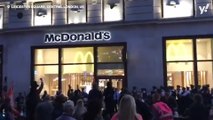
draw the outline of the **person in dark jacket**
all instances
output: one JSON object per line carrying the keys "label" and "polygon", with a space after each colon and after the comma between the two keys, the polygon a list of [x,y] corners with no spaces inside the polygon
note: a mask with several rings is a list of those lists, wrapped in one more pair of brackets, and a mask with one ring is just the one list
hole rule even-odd
{"label": "person in dark jacket", "polygon": [[97,99],[92,99],[94,100],[89,100],[88,103],[87,112],[84,114],[83,119],[84,120],[104,120],[102,114],[102,110],[103,104],[102,106],[102,101],[101,101]]}
{"label": "person in dark jacket", "polygon": [[41,85],[39,86],[36,81],[32,81],[31,86],[31,88],[29,94],[28,93],[26,101],[27,115],[27,120],[34,120],[34,117],[35,109],[38,103],[41,102],[40,96],[39,96],[43,88],[43,79],[41,78],[40,77]]}
{"label": "person in dark jacket", "polygon": [[114,103],[113,99],[114,91],[112,87],[112,83],[111,82],[107,82],[107,87],[104,91],[103,95],[104,95],[105,106],[106,110],[106,114],[110,116],[110,119],[114,113],[114,104],[112,103]]}
{"label": "person in dark jacket", "polygon": [[189,119],[187,120],[208,120],[209,113],[207,108],[203,103],[203,99],[201,95],[199,94],[195,94],[193,99],[193,103],[190,107],[186,112],[186,116],[187,115]]}
{"label": "person in dark jacket", "polygon": [[152,120],[152,116],[153,116],[149,105],[145,103],[139,93],[137,93],[137,95],[135,97],[136,106],[137,114],[138,112],[141,116],[142,114],[143,120]]}
{"label": "person in dark jacket", "polygon": [[63,112],[63,103],[66,102],[67,98],[62,94],[58,94],[60,95],[57,95],[55,99],[52,103],[54,108],[52,114],[52,120],[54,120],[60,116]]}
{"label": "person in dark jacket", "polygon": [[93,83],[92,89],[89,91],[88,99],[88,103],[90,101],[97,100],[101,100],[102,101],[103,100],[103,96],[101,91],[97,89],[99,88],[98,87],[97,83]]}
{"label": "person in dark jacket", "polygon": [[35,113],[35,120],[52,120],[53,104],[52,106],[51,101],[47,100],[45,101],[44,101],[40,103],[36,106]]}
{"label": "person in dark jacket", "polygon": [[70,100],[66,101],[63,105],[63,114],[56,119],[57,120],[77,120],[73,117],[74,107],[74,102]]}

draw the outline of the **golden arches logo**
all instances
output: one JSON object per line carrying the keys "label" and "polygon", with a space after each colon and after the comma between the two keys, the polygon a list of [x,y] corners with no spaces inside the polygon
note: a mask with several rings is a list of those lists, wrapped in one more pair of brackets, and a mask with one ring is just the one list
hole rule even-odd
{"label": "golden arches logo", "polygon": [[[93,63],[94,62],[94,58],[92,52],[89,51],[87,52],[86,53],[84,56],[83,52],[78,51],[75,56],[74,59],[74,63]],[[81,66],[81,70],[86,71],[87,70],[87,66],[86,65],[82,65],[84,66]],[[91,71],[93,68],[93,64],[91,67]]]}
{"label": "golden arches logo", "polygon": [[82,52],[78,51],[75,56],[74,58],[74,62],[77,63],[83,63],[84,62],[83,59],[84,61],[84,56]]}

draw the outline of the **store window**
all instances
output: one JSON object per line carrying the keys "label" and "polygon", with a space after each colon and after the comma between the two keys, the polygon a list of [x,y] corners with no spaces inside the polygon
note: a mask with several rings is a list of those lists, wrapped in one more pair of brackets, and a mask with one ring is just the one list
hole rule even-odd
{"label": "store window", "polygon": [[39,79],[42,78],[44,79],[44,89],[42,90],[46,90],[49,94],[54,95],[58,89],[58,74],[59,76],[58,69],[58,49],[36,49],[34,52],[35,56],[34,61],[35,61],[34,72],[34,79],[39,83],[40,83]]}
{"label": "store window", "polygon": [[190,84],[194,84],[193,69],[193,57],[192,40],[190,39],[187,39],[183,40],[170,40],[166,41],[166,51],[167,69],[167,79],[168,77],[167,85],[170,86],[174,86],[178,85],[186,87],[186,86],[190,86]]}
{"label": "store window", "polygon": [[[34,15],[33,13],[34,18],[33,25],[35,26],[50,25],[52,24],[52,10],[51,5],[52,7],[52,2],[48,1],[49,2],[36,2],[35,1],[34,6],[39,6],[36,8],[36,7],[33,9],[33,11]],[[42,7],[38,7],[40,6],[42,6]]]}
{"label": "store window", "polygon": [[[44,79],[44,89],[51,95],[55,95],[60,88],[65,96],[66,95],[70,85],[73,90],[84,88],[88,93],[91,88],[92,83],[97,77],[101,76],[101,77],[105,76],[112,81],[114,86],[117,87],[122,88],[122,83],[125,76],[125,67],[124,46],[122,45],[117,46],[100,46],[78,47],[52,48],[48,49],[49,48],[41,49],[34,49],[34,65],[33,69],[34,73],[34,79],[39,83],[39,79],[42,78]],[[59,57],[61,58],[59,61]],[[97,71],[97,73],[94,72]]]}
{"label": "store window", "polygon": [[193,16],[193,12],[194,6],[193,8],[194,2],[194,0],[162,0],[163,4],[162,3],[163,7],[162,5],[163,9],[162,7],[163,13],[163,18],[172,18],[185,17],[189,17]]}
{"label": "store window", "polygon": [[103,20],[103,14],[102,10],[103,6],[102,8],[103,1],[101,0],[87,0],[87,14],[88,22],[91,23],[101,23]]}
{"label": "store window", "polygon": [[203,38],[201,39],[197,38],[193,38],[191,39],[184,39],[166,40],[166,53],[167,81],[167,85],[177,87],[175,86],[179,85],[183,87],[190,87],[190,85],[196,85],[196,83],[201,86],[209,84],[211,88],[212,86],[213,88],[213,75],[212,77],[213,69],[212,63],[213,61],[212,57],[213,51],[212,53],[213,45],[213,39],[211,38]]}
{"label": "store window", "polygon": [[94,58],[93,51],[94,51],[93,47],[80,47],[76,48],[63,48],[62,51],[62,90],[64,94],[68,91],[68,85],[71,85],[72,89],[77,90],[75,89],[85,88],[85,89],[88,93],[90,89],[94,78]]}
{"label": "store window", "polygon": [[73,24],[82,23],[86,23],[86,0],[69,0],[68,3],[68,7],[69,5],[67,12],[68,10],[68,24],[70,24],[75,23]]}
{"label": "store window", "polygon": [[104,0],[104,20],[105,22],[110,21],[119,21],[123,20],[123,0]]}
{"label": "store window", "polygon": [[101,76],[124,76],[124,71],[123,54],[123,47],[119,47],[115,46],[117,47],[98,47],[98,66],[97,64],[98,71],[98,75]]}
{"label": "store window", "polygon": [[0,6],[0,29],[3,29],[3,24],[4,18],[3,20],[4,16],[4,7],[2,6]]}
{"label": "store window", "polygon": [[200,39],[196,39],[197,55],[197,65],[198,71],[197,69],[198,73],[198,84],[201,85],[209,84],[212,88],[213,86],[213,75],[212,77],[213,69],[213,60],[212,56],[213,52],[212,53],[213,49],[213,39],[211,38],[204,38]]}

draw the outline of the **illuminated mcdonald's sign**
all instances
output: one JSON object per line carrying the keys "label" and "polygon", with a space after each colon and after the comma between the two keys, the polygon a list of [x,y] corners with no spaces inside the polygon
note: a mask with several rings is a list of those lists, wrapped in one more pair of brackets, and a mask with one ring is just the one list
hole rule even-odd
{"label": "illuminated mcdonald's sign", "polygon": [[74,42],[78,42],[95,41],[109,41],[111,38],[111,33],[108,31],[97,31],[99,32],[94,32],[78,33],[62,33],[58,34],[52,33],[45,34],[44,38],[44,42],[47,43],[61,43]]}

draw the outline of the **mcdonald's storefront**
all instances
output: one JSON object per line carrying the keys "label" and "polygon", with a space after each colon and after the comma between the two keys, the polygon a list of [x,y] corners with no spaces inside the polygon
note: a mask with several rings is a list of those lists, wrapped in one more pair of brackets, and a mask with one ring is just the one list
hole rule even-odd
{"label": "mcdonald's storefront", "polygon": [[59,89],[66,95],[69,84],[73,89],[84,88],[88,92],[91,88],[92,82],[97,82],[101,90],[105,89],[107,81],[111,81],[113,86],[120,89],[124,87],[130,89],[134,86],[150,89],[153,86],[175,86],[179,85],[185,87],[192,85],[203,85],[208,84],[213,87],[212,77],[213,73],[212,64],[213,38],[212,31],[208,29],[213,23],[211,22],[204,24],[198,21],[192,21],[174,24],[170,23],[160,24],[157,25],[153,23],[141,24],[117,25],[117,23],[113,24],[93,25],[70,25],[71,29],[66,26],[51,26],[25,29],[14,31],[4,31],[0,33],[1,54],[2,60],[2,77],[7,76],[8,81],[13,81],[15,85],[15,89],[16,93],[21,92],[28,92],[31,80],[39,81],[40,77],[44,79],[44,88],[50,95],[54,95]]}
{"label": "mcdonald's storefront", "polygon": [[[31,63],[32,79],[40,82],[39,79],[42,78],[44,79],[44,88],[50,95],[54,95],[59,90],[61,90],[65,96],[68,90],[68,85],[70,85],[74,90],[78,88],[78,89],[85,88],[86,92],[90,90],[93,82],[97,82],[101,91],[105,88],[108,81],[112,82],[113,87],[120,89],[127,86],[127,64],[127,58],[126,54],[127,44],[123,42],[110,43],[111,37],[111,33],[108,31],[100,31],[96,32],[74,33],[69,33],[55,34],[53,33],[49,34],[45,34],[44,39],[44,43],[50,45],[36,46],[31,47],[32,58]],[[102,41],[106,43],[92,43],[95,42],[99,42]],[[88,44],[83,44],[85,42],[89,42]],[[67,43],[71,43],[71,45],[67,45]],[[65,43],[64,46],[60,44]],[[79,41],[81,44],[77,44]]]}
{"label": "mcdonald's storefront", "polygon": [[[85,25],[82,26],[74,26],[72,31],[70,28],[63,27],[63,30],[59,27],[44,27],[19,31],[5,32],[0,34],[1,36],[1,42],[3,49],[3,77],[8,77],[8,82],[13,81],[15,85],[15,94],[22,92],[28,93],[29,91],[31,81],[36,81],[40,85],[40,78],[43,78],[44,84],[44,89],[49,94],[54,96],[59,89],[66,95],[68,90],[68,86],[71,85],[72,89],[83,88],[88,92],[91,88],[92,83],[94,82],[98,83],[100,89],[102,90],[105,88],[108,81],[112,82],[113,87],[118,88],[120,91],[123,87],[130,88],[134,86],[151,88],[152,85],[162,84],[162,81],[147,82],[146,84],[142,84],[143,80],[141,77],[152,76],[147,74],[140,74],[152,67],[146,67],[152,64],[145,64],[149,62],[149,57],[141,52],[146,45],[141,41],[139,28],[128,33],[126,28],[122,30],[114,28],[107,28],[109,27],[104,25],[100,28],[97,28],[91,25],[86,29]],[[147,61],[140,62],[142,59]],[[160,67],[163,64],[159,64]],[[142,57],[146,56],[146,58]]]}

